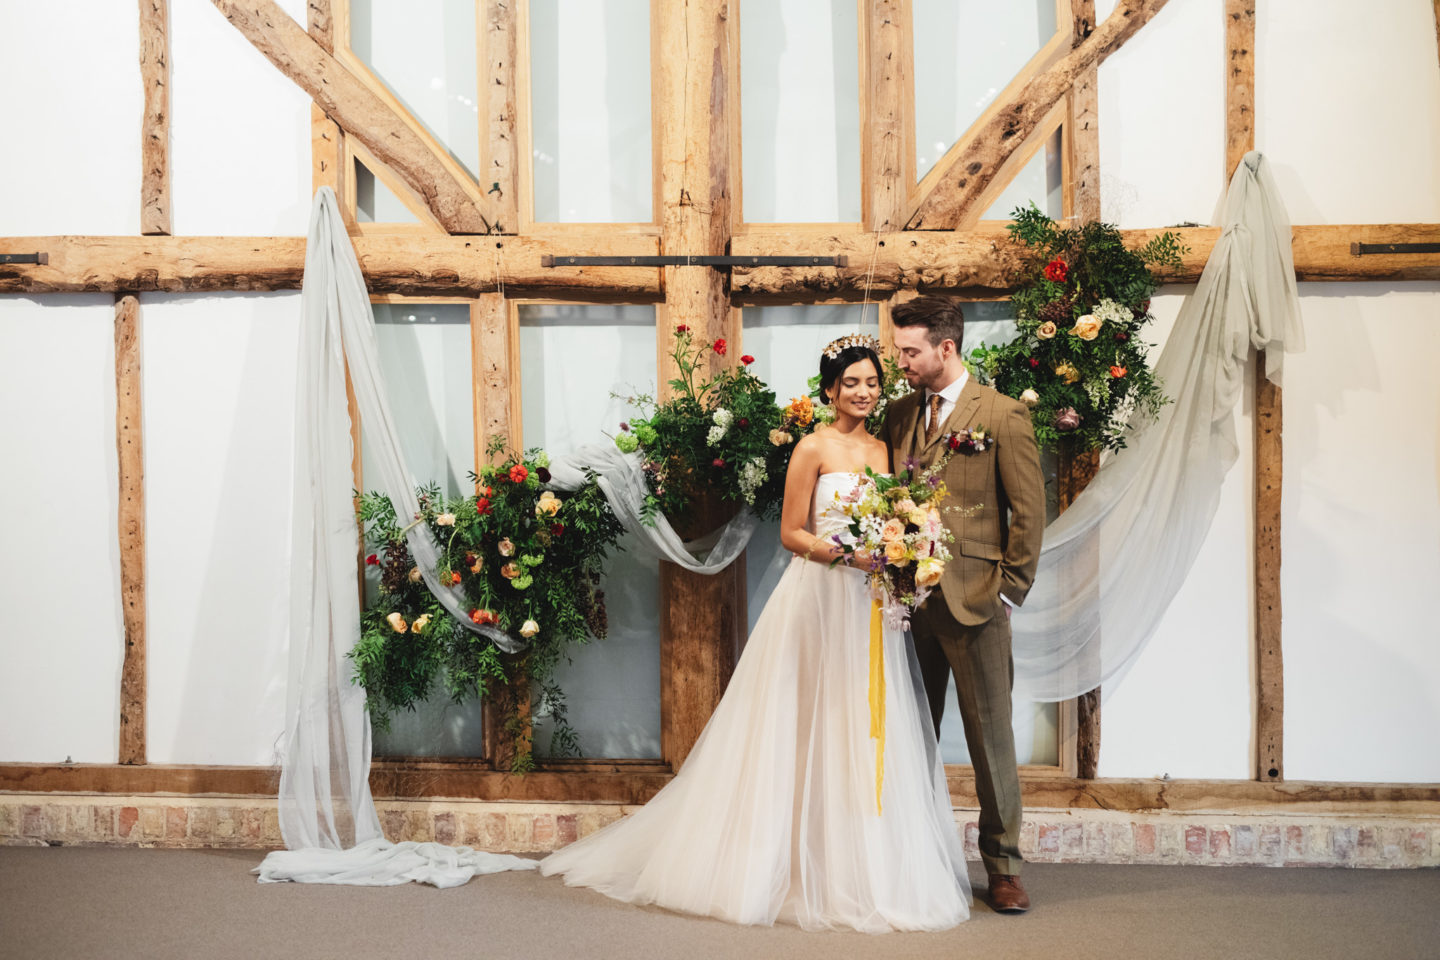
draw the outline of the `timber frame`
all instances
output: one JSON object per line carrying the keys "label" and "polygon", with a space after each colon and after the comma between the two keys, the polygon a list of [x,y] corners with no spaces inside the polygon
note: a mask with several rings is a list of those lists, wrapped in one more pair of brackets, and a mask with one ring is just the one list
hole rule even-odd
{"label": "timber frame", "polygon": [[[312,94],[312,185],[335,190],[375,301],[464,301],[470,310],[477,465],[490,436],[519,437],[518,301],[655,303],[660,345],[675,323],[731,340],[739,357],[745,305],[877,301],[882,341],[890,343],[889,308],[921,290],[977,299],[1006,298],[1014,258],[1002,226],[979,217],[1019,168],[1058,129],[1062,134],[1064,216],[1082,221],[1100,217],[1097,66],[1162,10],[1167,0],[1123,0],[1098,24],[1093,0],[1055,0],[1060,28],[922,180],[915,177],[912,23],[909,0],[858,0],[862,221],[848,224],[745,224],[740,215],[739,0],[650,0],[654,212],[649,224],[535,223],[530,175],[528,0],[477,0],[477,97],[489,120],[480,129],[480,178],[477,184],[349,48],[349,0],[308,0],[307,24],[295,24],[272,0],[211,0],[281,72]],[[145,84],[141,237],[0,237],[0,253],[46,253],[46,264],[0,266],[0,293],[116,292],[117,443],[121,452],[121,570],[125,625],[120,764],[93,765],[0,764],[0,791],[262,795],[276,792],[279,771],[260,767],[146,766],[144,735],[144,519],[140,421],[139,291],[298,290],[303,269],[304,237],[170,237],[167,0],[140,0],[142,78]],[[1279,588],[1281,395],[1257,376],[1255,484],[1256,719],[1253,781],[1147,781],[1095,779],[1099,743],[1098,697],[1062,705],[1060,764],[1021,770],[1027,805],[1132,809],[1275,808],[1311,804],[1352,812],[1440,809],[1440,785],[1303,784],[1284,781]],[[726,576],[696,579],[670,568],[663,575],[662,595],[688,597],[662,620],[662,758],[553,762],[520,779],[494,768],[508,747],[488,733],[485,757],[472,761],[376,760],[371,773],[375,796],[642,803],[669,780],[725,689],[744,615],[717,624],[707,611],[744,609],[743,567]],[[1422,254],[1357,257],[1351,243],[1440,242],[1440,224],[1296,225],[1293,236],[1298,280],[1440,280],[1440,259]],[[1226,180],[1254,141],[1254,11],[1260,0],[1226,0]],[[562,254],[637,256],[663,253],[849,256],[845,268],[736,267],[729,277],[705,267],[542,267],[542,258]],[[397,195],[417,219],[415,224],[358,223],[355,215],[357,163]],[[1220,230],[1194,226],[1177,231],[1192,250],[1167,283],[1194,283]],[[947,770],[955,803],[976,805],[967,767]],[[1071,498],[1089,477],[1073,464],[1064,484]],[[1142,244],[1155,230],[1126,230],[1128,241]],[[358,423],[354,475],[360,486]]]}

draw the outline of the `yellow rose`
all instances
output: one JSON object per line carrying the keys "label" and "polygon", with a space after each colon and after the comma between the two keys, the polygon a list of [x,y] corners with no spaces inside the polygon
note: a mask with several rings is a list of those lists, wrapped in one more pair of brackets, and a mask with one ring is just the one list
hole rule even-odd
{"label": "yellow rose", "polygon": [[391,612],[386,619],[396,633],[404,634],[407,630],[408,626],[401,613],[397,612]]}
{"label": "yellow rose", "polygon": [[561,507],[562,501],[556,498],[552,491],[544,491],[536,505],[536,515],[539,516],[545,514],[553,517]]}
{"label": "yellow rose", "polygon": [[1058,330],[1056,324],[1050,321],[1046,321],[1039,326],[1036,331],[1037,338],[1042,339],[1051,339],[1057,334]]}
{"label": "yellow rose", "polygon": [[1080,378],[1080,373],[1073,365],[1068,362],[1063,362],[1054,368],[1055,375],[1062,378],[1066,384],[1071,384],[1078,382]]}
{"label": "yellow rose", "polygon": [[527,619],[521,627],[519,631],[522,637],[529,638],[534,637],[539,631],[539,626],[537,622],[532,619]]}
{"label": "yellow rose", "polygon": [[415,620],[411,628],[412,632],[416,634],[420,634],[428,624],[431,618],[429,614],[425,614]]}
{"label": "yellow rose", "polygon": [[880,534],[882,541],[891,542],[897,541],[904,535],[904,522],[897,517],[893,517],[886,521],[881,530]]}
{"label": "yellow rose", "polygon": [[773,429],[769,435],[769,441],[775,446],[783,446],[790,443],[793,439],[792,435],[785,431],[778,429]]}
{"label": "yellow rose", "polygon": [[1071,331],[1074,335],[1089,342],[1097,337],[1103,323],[1092,314],[1088,314],[1079,318]]}
{"label": "yellow rose", "polygon": [[907,549],[904,543],[898,540],[894,540],[887,543],[885,547],[885,554],[887,562],[896,567],[902,567],[908,564]]}
{"label": "yellow rose", "polygon": [[1028,407],[1034,407],[1039,401],[1039,394],[1033,389],[1027,388],[1020,396],[1019,400]]}
{"label": "yellow rose", "polygon": [[928,512],[922,509],[917,508],[909,512],[908,519],[908,523],[918,526],[924,526],[928,519]]}
{"label": "yellow rose", "polygon": [[501,556],[509,557],[513,555],[515,548],[513,542],[508,538],[503,538],[496,547]]}
{"label": "yellow rose", "polygon": [[928,558],[917,563],[916,578],[917,587],[926,588],[935,586],[940,580],[944,570],[944,563],[932,558]]}

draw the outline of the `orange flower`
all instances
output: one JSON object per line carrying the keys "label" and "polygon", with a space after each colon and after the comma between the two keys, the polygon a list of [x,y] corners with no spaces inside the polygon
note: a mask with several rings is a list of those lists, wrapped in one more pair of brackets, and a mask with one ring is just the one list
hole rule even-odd
{"label": "orange flower", "polygon": [[1112,377],[1117,379],[1125,377],[1127,375],[1128,371],[1126,367],[1118,365],[1112,365],[1110,368],[1110,373]]}
{"label": "orange flower", "polygon": [[450,582],[453,584],[457,584],[461,583],[462,576],[458,571],[454,571],[451,573]]}
{"label": "orange flower", "polygon": [[787,417],[800,427],[808,426],[814,419],[814,407],[810,397],[806,396],[794,398],[786,409]]}
{"label": "orange flower", "polygon": [[518,484],[524,482],[527,478],[529,474],[528,470],[524,465],[516,464],[509,469],[508,475],[511,482]]}

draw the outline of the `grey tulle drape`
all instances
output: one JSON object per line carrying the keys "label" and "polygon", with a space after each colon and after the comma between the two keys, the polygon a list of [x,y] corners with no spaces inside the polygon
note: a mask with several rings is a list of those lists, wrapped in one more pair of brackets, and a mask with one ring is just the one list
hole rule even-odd
{"label": "grey tulle drape", "polygon": [[[388,843],[383,837],[368,783],[372,742],[363,689],[352,683],[353,667],[347,656],[360,637],[354,565],[358,533],[352,498],[350,423],[345,394],[346,362],[376,471],[375,486],[388,495],[401,519],[418,512],[412,477],[404,463],[380,374],[369,296],[333,192],[324,186],[315,194],[307,243],[297,373],[291,567],[291,627],[286,730],[279,798],[280,825],[288,850],[270,854],[256,871],[262,881],[286,880],[374,885],[421,881],[445,887],[465,882],[473,874],[534,867],[533,861],[429,843]],[[426,526],[411,529],[407,543],[431,590],[461,622],[472,627],[460,596],[440,586],[434,575],[438,550]]]}
{"label": "grey tulle drape", "polygon": [[1222,231],[1193,294],[1185,302],[1154,370],[1172,401],[1155,421],[1137,425],[1125,448],[1104,460],[1092,483],[1047,530],[1035,585],[1012,621],[1017,687],[1032,699],[1051,701],[1071,698],[1121,676],[1145,647],[1196,558],[1216,514],[1222,480],[1238,457],[1233,410],[1241,395],[1251,349],[1264,350],[1267,377],[1279,385],[1284,352],[1303,350],[1303,334],[1292,258],[1290,224],[1263,156],[1252,151],[1237,168],[1225,198]]}

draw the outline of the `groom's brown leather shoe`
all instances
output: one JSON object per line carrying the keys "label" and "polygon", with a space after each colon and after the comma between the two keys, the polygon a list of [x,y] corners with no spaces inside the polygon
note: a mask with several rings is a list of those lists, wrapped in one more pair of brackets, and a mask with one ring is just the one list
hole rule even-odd
{"label": "groom's brown leather shoe", "polygon": [[989,900],[993,909],[1001,913],[1023,913],[1030,908],[1030,900],[1017,875],[989,874]]}

